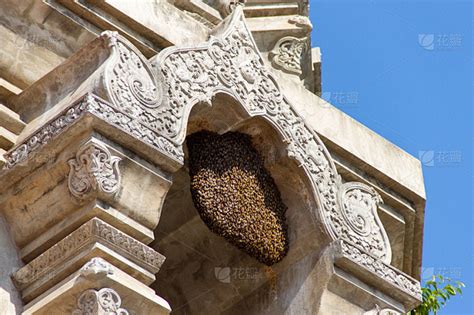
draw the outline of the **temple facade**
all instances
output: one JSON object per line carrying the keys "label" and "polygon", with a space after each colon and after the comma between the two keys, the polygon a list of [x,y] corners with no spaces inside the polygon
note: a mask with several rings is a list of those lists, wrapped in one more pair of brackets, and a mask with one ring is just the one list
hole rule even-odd
{"label": "temple facade", "polygon": [[312,48],[308,0],[5,0],[0,3],[0,210],[0,314],[209,314],[404,314],[421,303],[420,273],[421,267],[425,197],[421,162],[322,99],[320,48]]}

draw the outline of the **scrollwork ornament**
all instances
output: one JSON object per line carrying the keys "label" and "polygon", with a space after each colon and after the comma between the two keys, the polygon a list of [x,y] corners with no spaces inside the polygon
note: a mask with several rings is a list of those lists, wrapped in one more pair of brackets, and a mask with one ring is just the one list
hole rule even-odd
{"label": "scrollwork ornament", "polygon": [[337,205],[337,194],[340,178],[333,162],[324,145],[314,131],[310,129],[281,92],[276,80],[266,68],[262,57],[245,22],[242,7],[237,7],[232,14],[213,33],[208,42],[196,47],[171,47],[163,51],[154,59],[153,63],[164,79],[166,88],[163,105],[157,108],[156,124],[157,132],[177,146],[181,146],[186,136],[186,123],[193,106],[205,99],[210,99],[217,93],[228,94],[238,101],[250,116],[260,116],[268,120],[278,131],[287,145],[288,155],[296,160],[310,178],[314,189],[321,202],[321,206],[314,218],[322,220],[327,232],[334,240],[342,238],[346,230],[339,229],[339,224],[343,219]]}
{"label": "scrollwork ornament", "polygon": [[85,291],[81,294],[77,300],[77,309],[72,312],[72,315],[118,315],[129,315],[129,312],[125,309],[121,307],[121,299],[118,293],[114,290],[110,288],[103,288],[99,290],[90,289]]}
{"label": "scrollwork ornament", "polygon": [[118,40],[118,36],[116,32],[107,31],[101,34],[111,48],[114,61],[108,67],[105,73],[105,84],[112,100],[126,112],[133,115],[141,115],[144,110],[156,108],[160,105],[162,95],[161,86],[150,66],[147,61],[133,46],[129,45],[122,39]]}
{"label": "scrollwork ornament", "polygon": [[382,200],[379,194],[371,187],[361,183],[353,182],[349,182],[340,186],[338,194],[338,202],[343,220],[337,223],[339,228],[344,231],[345,239],[354,243],[377,258],[387,263],[391,262],[391,249],[389,240],[384,228],[378,216],[377,209]]}
{"label": "scrollwork ornament", "polygon": [[288,73],[293,74],[302,75],[302,62],[308,49],[307,38],[299,38],[288,36],[280,39],[275,45],[274,49],[271,51],[270,56],[272,63],[274,67]]}
{"label": "scrollwork ornament", "polygon": [[80,147],[75,158],[68,161],[70,169],[68,179],[68,187],[72,195],[79,199],[85,199],[91,191],[101,191],[107,194],[114,194],[120,189],[121,175],[119,169],[118,164],[121,159],[120,157],[112,156],[108,149],[103,145],[95,141],[91,141]]}

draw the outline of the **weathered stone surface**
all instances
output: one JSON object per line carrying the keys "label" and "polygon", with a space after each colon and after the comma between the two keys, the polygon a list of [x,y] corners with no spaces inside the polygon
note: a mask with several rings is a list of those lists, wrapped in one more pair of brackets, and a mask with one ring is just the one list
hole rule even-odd
{"label": "weathered stone surface", "polygon": [[[84,1],[49,0],[15,3],[9,0],[1,5],[4,22],[0,31],[8,41],[0,51],[0,66],[3,70],[0,92],[0,128],[4,142],[0,149],[5,164],[0,172],[0,210],[15,244],[0,234],[2,245],[12,258],[0,265],[0,273],[8,275],[4,288],[7,295],[0,295],[0,309],[29,314],[84,314],[86,300],[95,312],[169,314],[169,305],[155,295],[154,290],[171,302],[175,314],[324,314],[335,311],[350,314],[370,314],[392,310],[403,314],[419,302],[419,276],[421,257],[424,192],[419,162],[337,110],[307,90],[318,92],[320,56],[309,49],[312,24],[307,18],[308,1],[277,1],[249,0],[246,8],[234,1],[170,1],[152,0],[145,3],[116,0]],[[192,204],[188,171],[193,152],[182,146],[186,137],[202,129],[222,134],[230,131],[246,134],[263,161],[260,166],[272,177],[288,210],[280,219],[288,222],[288,253],[269,268],[209,231]],[[17,293],[8,280],[13,273],[27,305],[24,309]],[[230,232],[246,231],[243,217]],[[108,28],[119,32],[105,32],[87,45],[83,44]],[[157,264],[147,262],[147,253],[156,258]],[[278,246],[278,241],[267,242],[263,246]],[[101,234],[93,228],[106,225]],[[79,232],[92,226],[90,234]]]}
{"label": "weathered stone surface", "polygon": [[107,259],[138,280],[150,285],[156,278],[152,275],[158,272],[164,261],[164,257],[152,249],[123,233],[119,230],[98,219],[94,218],[80,227],[15,273],[13,277],[18,288],[22,290],[22,297],[27,302],[38,296],[76,270],[92,257],[101,257]]}
{"label": "weathered stone surface", "polygon": [[[83,310],[83,301],[80,297],[89,290],[99,291],[105,289],[111,290],[120,297],[120,306],[117,306],[118,299],[115,304],[117,308],[121,308],[132,314],[153,314],[162,315],[169,314],[171,310],[167,302],[155,294],[152,290],[142,283],[136,280],[106,261],[93,258],[80,269],[25,306],[23,314],[38,314],[42,315],[51,314],[72,314]],[[108,309],[109,313],[114,309]],[[94,314],[103,314],[101,313],[91,313]]]}

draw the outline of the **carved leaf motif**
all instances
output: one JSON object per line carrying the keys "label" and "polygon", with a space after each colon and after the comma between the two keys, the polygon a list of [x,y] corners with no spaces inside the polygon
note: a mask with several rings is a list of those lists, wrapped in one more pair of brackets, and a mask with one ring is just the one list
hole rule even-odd
{"label": "carved leaf motif", "polygon": [[298,38],[289,36],[280,39],[276,44],[270,55],[272,59],[272,64],[275,68],[280,69],[286,72],[300,75],[302,72],[302,67],[301,65],[306,53],[307,49],[308,49],[307,38]]}
{"label": "carved leaf motif", "polygon": [[[127,112],[131,114],[141,114],[143,107],[148,108],[155,108],[159,106],[161,102],[162,92],[159,88],[158,83],[145,58],[133,49],[125,45],[123,41],[116,40],[111,44],[116,60],[112,67],[106,71],[106,84],[110,93],[114,103],[118,104]],[[108,32],[101,35],[105,37]]]}
{"label": "carved leaf motif", "polygon": [[[296,112],[290,103],[282,94],[275,79],[266,69],[261,55],[246,25],[241,8],[237,7],[233,13],[206,43],[198,47],[182,48],[170,48],[160,54],[154,62],[163,76],[167,87],[164,105],[157,110],[157,131],[178,146],[183,143],[186,132],[186,122],[192,108],[196,103],[209,98],[219,92],[227,93],[235,98],[252,117],[258,115],[268,119],[278,130],[287,144],[288,155],[296,160],[308,175],[321,204],[316,217],[321,220],[331,238],[335,240],[342,239],[353,243],[366,251],[389,261],[390,253],[389,243],[382,225],[372,210],[373,206],[372,200],[364,205],[367,193],[363,188],[358,196],[355,192],[343,197],[346,202],[339,202],[340,179],[333,162],[323,143]],[[280,63],[292,71],[301,71],[299,60],[307,48],[306,39],[284,38],[279,42],[275,55]]]}
{"label": "carved leaf motif", "polygon": [[72,312],[72,315],[97,315],[101,314],[116,315],[127,315],[130,313],[125,309],[120,307],[121,305],[121,299],[118,293],[112,289],[108,288],[103,288],[99,290],[90,289],[85,291],[81,294],[77,300],[77,309]]}
{"label": "carved leaf motif", "polygon": [[377,213],[377,208],[382,199],[374,189],[361,183],[353,182],[343,184],[339,189],[338,201],[343,220],[339,221],[340,229],[347,235],[346,239],[359,246],[377,258],[387,263],[391,262],[391,246],[387,235]]}
{"label": "carved leaf motif", "polygon": [[121,175],[118,167],[118,163],[122,158],[113,156],[105,146],[95,142],[89,142],[81,147],[77,153],[76,158],[68,161],[70,168],[68,180],[68,186],[72,195],[80,199],[85,198],[90,192],[99,190],[109,194],[113,194],[117,192],[120,186]]}

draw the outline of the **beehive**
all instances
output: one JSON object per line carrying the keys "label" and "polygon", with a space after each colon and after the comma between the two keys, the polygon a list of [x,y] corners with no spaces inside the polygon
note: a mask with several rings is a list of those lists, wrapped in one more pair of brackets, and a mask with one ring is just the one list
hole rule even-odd
{"label": "beehive", "polygon": [[189,166],[191,182],[191,191],[193,202],[201,217],[211,231],[225,238],[231,243],[266,265],[272,265],[280,261],[286,254],[288,250],[288,244],[287,227],[285,219],[286,206],[283,202],[279,191],[273,179],[264,166],[264,161],[252,144],[251,137],[245,134],[237,132],[231,132],[221,135],[207,131],[201,131],[190,135],[187,139],[187,145],[189,153]]}

